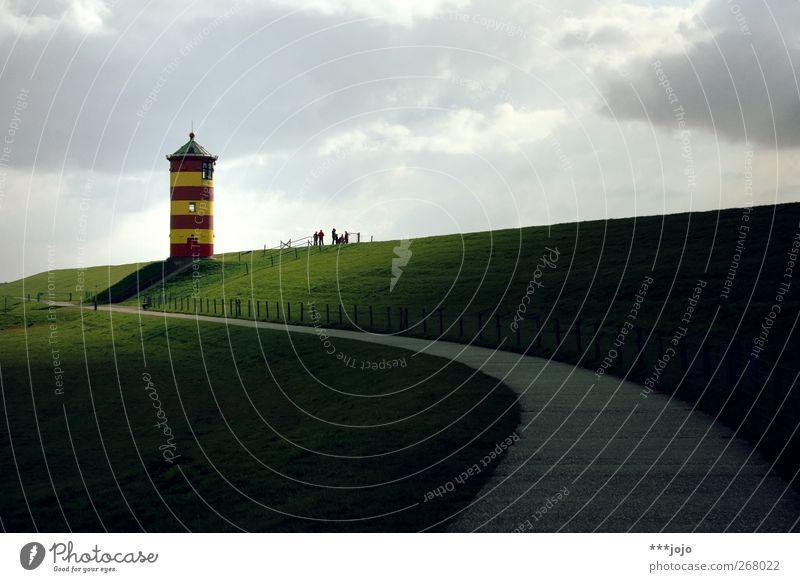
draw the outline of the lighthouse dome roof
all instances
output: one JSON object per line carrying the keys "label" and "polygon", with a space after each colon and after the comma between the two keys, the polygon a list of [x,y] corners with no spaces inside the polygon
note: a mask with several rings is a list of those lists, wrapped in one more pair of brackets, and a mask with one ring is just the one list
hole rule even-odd
{"label": "lighthouse dome roof", "polygon": [[192,156],[216,158],[218,156],[214,156],[194,139],[195,135],[194,133],[190,133],[190,140],[182,146],[167,158],[177,157]]}

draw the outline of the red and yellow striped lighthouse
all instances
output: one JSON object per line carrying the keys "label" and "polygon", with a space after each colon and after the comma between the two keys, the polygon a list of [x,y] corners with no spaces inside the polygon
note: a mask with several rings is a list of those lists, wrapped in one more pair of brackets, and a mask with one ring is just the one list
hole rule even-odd
{"label": "red and yellow striped lighthouse", "polygon": [[175,258],[208,257],[213,255],[214,236],[213,231],[213,176],[214,166],[218,156],[213,155],[195,141],[195,133],[189,133],[190,140],[175,152],[167,157],[170,163],[170,198],[171,202],[170,221],[170,257]]}

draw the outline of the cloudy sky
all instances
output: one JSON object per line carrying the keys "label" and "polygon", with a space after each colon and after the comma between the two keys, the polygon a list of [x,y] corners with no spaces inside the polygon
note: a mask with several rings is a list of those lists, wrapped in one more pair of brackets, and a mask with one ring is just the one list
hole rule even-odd
{"label": "cloudy sky", "polygon": [[186,141],[192,121],[200,144],[220,156],[215,177],[216,250],[259,248],[333,227],[385,239],[800,200],[800,3],[796,0],[704,0],[699,2],[468,0],[318,0],[135,2],[88,0],[4,1],[0,21],[0,282],[47,269],[49,250],[57,268],[161,259],[168,254],[168,155]]}

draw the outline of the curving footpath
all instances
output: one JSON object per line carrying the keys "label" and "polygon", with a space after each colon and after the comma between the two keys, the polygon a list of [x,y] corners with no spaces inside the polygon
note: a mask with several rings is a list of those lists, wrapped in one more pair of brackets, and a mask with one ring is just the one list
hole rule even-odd
{"label": "curving footpath", "polygon": [[[607,376],[599,380],[588,370],[539,358],[454,343],[326,328],[328,336],[392,346],[456,361],[506,383],[519,397],[522,419],[517,431],[520,439],[510,447],[477,497],[449,523],[449,531],[539,531],[548,532],[633,531],[656,532],[790,531],[799,529],[800,497],[750,445],[735,437],[734,432],[682,402],[657,393],[642,396],[642,386]],[[144,311],[134,307],[102,306],[99,310],[205,321],[214,323],[301,333],[317,333],[315,328],[208,316]]]}

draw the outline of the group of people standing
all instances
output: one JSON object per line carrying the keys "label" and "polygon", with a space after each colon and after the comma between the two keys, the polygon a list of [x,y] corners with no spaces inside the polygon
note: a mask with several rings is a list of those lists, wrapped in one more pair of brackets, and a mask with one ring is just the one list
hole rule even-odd
{"label": "group of people standing", "polygon": [[[338,236],[335,228],[333,228],[331,232],[332,244],[336,245],[341,244],[345,244],[349,243],[349,232],[345,231],[344,235]],[[319,231],[313,233],[313,242],[314,246],[324,246],[324,241],[325,233],[320,229]]]}

